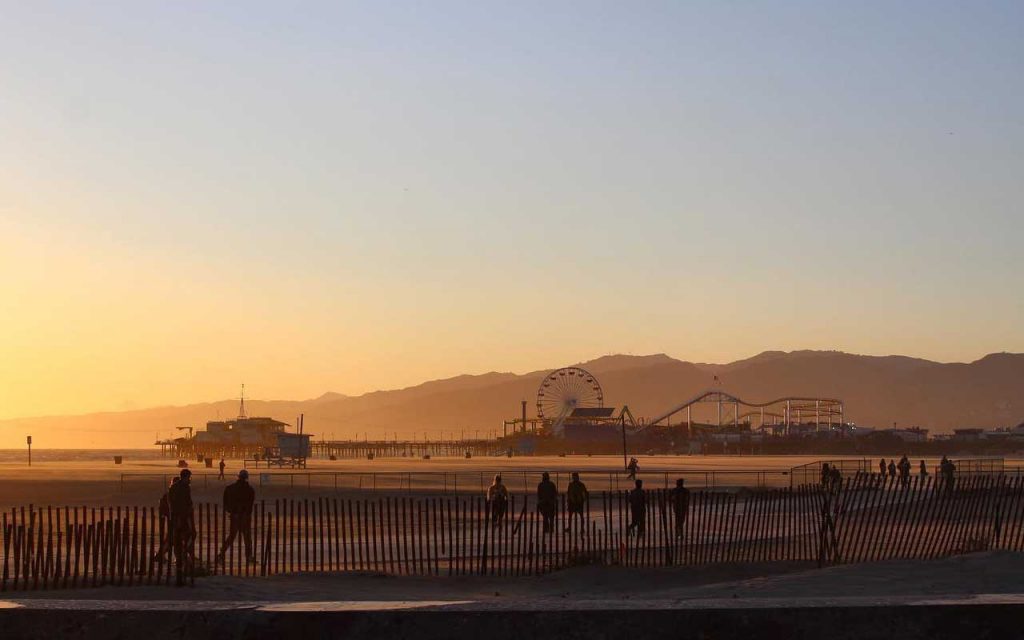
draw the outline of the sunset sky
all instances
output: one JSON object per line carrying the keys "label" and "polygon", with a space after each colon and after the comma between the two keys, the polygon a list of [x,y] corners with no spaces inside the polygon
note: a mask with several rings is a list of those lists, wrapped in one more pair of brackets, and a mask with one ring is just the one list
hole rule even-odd
{"label": "sunset sky", "polygon": [[463,373],[534,370],[614,353],[657,353],[695,361],[730,361],[768,349],[829,349],[969,361],[993,351],[1024,352],[1024,2],[567,2],[163,3],[3,2],[0,29],[0,418],[146,407],[231,397],[243,381],[257,398],[309,398],[329,390],[354,394]]}

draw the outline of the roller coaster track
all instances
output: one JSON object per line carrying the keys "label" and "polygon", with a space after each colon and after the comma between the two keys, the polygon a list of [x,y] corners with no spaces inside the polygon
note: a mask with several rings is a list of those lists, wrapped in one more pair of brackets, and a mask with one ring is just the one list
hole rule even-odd
{"label": "roller coaster track", "polygon": [[[675,414],[700,403],[716,403],[732,405],[737,408],[741,406],[756,409],[763,409],[771,407],[780,407],[781,412],[765,412],[761,415],[790,419],[794,411],[799,415],[814,415],[819,421],[822,416],[827,417],[838,416],[841,423],[843,418],[843,401],[839,399],[801,396],[782,397],[766,402],[749,402],[727,392],[718,390],[708,390],[676,406],[653,419],[647,421],[646,427],[656,426],[663,421],[667,421]],[[756,412],[748,412],[743,416],[748,417]],[[739,414],[737,410],[735,414],[738,420]]]}

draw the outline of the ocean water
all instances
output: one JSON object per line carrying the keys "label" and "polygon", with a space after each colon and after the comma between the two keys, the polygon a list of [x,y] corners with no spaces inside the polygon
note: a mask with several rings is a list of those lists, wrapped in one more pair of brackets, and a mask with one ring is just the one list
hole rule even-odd
{"label": "ocean water", "polygon": [[[127,460],[145,460],[160,459],[160,449],[38,449],[32,448],[32,461],[47,462],[110,460],[116,455],[122,455]],[[0,463],[23,462],[27,460],[27,448],[20,449],[0,449]]]}

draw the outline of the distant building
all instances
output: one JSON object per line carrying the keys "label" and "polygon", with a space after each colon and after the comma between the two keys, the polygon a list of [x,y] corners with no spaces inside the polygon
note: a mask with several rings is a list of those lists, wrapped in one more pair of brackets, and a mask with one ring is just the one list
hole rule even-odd
{"label": "distant building", "polygon": [[818,425],[809,423],[803,423],[801,424],[791,424],[788,429],[788,431],[791,436],[802,437],[811,437],[815,435],[818,430]]}
{"label": "distant building", "polygon": [[876,429],[868,427],[857,427],[855,432],[857,437],[864,437],[897,439],[906,443],[913,443],[926,442],[929,438],[929,430],[918,427],[902,428]]}
{"label": "distant building", "polygon": [[178,438],[173,441],[179,456],[190,457],[202,455],[209,457],[230,456],[244,456],[262,453],[269,448],[278,447],[277,435],[283,433],[288,424],[268,417],[242,417],[234,420],[224,421],[211,421],[207,423],[205,431],[197,431],[188,438]]}
{"label": "distant building", "polygon": [[893,429],[889,432],[894,436],[905,442],[925,442],[928,438],[928,430],[917,427],[910,427],[912,428],[898,429]]}
{"label": "distant building", "polygon": [[578,446],[584,446],[593,444],[618,442],[622,437],[622,431],[624,424],[621,416],[615,417],[615,407],[580,407],[573,409],[570,415],[565,418],[562,424],[562,433],[568,443]]}
{"label": "distant building", "polygon": [[1019,441],[1024,440],[1024,423],[1011,428],[1002,428],[992,429],[984,432],[984,438],[994,440]]}
{"label": "distant building", "polygon": [[705,437],[710,441],[726,443],[755,443],[764,441],[764,436],[760,433],[755,433],[748,430],[736,429],[723,429],[722,431],[708,432]]}
{"label": "distant building", "polygon": [[567,442],[576,445],[618,442],[621,438],[621,427],[613,424],[568,423],[564,424],[564,436]]}
{"label": "distant building", "polygon": [[962,428],[958,429],[954,429],[952,439],[959,441],[978,441],[985,438],[985,431],[981,428]]}
{"label": "distant building", "polygon": [[850,424],[851,425],[843,425],[845,433],[852,437],[863,437],[868,436],[875,432],[875,428]]}
{"label": "distant building", "polygon": [[284,458],[288,458],[305,459],[311,455],[311,434],[301,434],[280,432],[276,434],[277,444],[280,456]]}

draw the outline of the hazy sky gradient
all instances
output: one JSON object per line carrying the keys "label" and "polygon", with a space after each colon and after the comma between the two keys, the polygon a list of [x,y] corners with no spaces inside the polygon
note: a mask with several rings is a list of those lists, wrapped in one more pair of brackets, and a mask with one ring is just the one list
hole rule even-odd
{"label": "hazy sky gradient", "polygon": [[615,352],[665,352],[687,360],[728,361],[768,349],[824,348],[969,361],[991,351],[1024,351],[1024,2],[394,3],[132,3],[3,2],[0,46],[0,417],[147,406],[229,397],[243,380],[258,398],[305,398],[330,390],[355,393],[466,372],[535,370]]}

